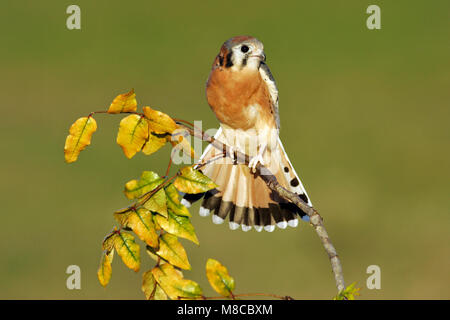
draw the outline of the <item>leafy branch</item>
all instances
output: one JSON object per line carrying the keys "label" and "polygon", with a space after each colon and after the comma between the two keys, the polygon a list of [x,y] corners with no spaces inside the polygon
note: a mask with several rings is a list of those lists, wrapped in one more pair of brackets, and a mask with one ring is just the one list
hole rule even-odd
{"label": "leafy branch", "polygon": [[[208,259],[206,266],[206,274],[210,284],[221,297],[205,297],[199,285],[194,281],[184,278],[182,271],[191,269],[187,254],[178,237],[200,244],[190,220],[191,216],[187,208],[180,202],[179,192],[192,194],[205,192],[219,186],[198,170],[207,163],[198,164],[195,169],[193,165],[180,168],[174,176],[166,177],[173,162],[171,158],[164,177],[152,171],[144,171],[139,180],[133,179],[125,184],[124,193],[127,198],[136,201],[128,207],[115,212],[114,216],[120,227],[115,227],[104,239],[102,243],[103,252],[97,275],[101,285],[106,286],[111,280],[114,251],[118,254],[127,267],[138,273],[141,265],[140,247],[132,233],[145,243],[147,253],[156,263],[154,267],[143,274],[142,290],[147,299],[210,299],[225,298],[234,299],[251,296],[264,296],[288,300],[292,297],[261,293],[234,294],[235,283],[225,267],[216,260]],[[249,156],[237,151],[232,156],[229,152],[230,148],[194,127],[192,123],[178,119],[173,119],[166,114],[148,107],[143,107],[143,112],[137,112],[136,94],[132,91],[118,95],[107,110],[96,111],[75,121],[70,128],[64,149],[66,163],[71,163],[77,160],[81,151],[90,145],[92,136],[97,129],[97,124],[93,116],[97,114],[129,114],[121,120],[116,141],[122,149],[126,157],[130,159],[139,152],[149,155],[155,153],[167,143],[171,143],[174,151],[179,151],[194,159],[195,153],[185,136],[189,135],[208,142],[224,153],[219,157],[237,157],[238,163],[249,164]],[[279,184],[274,175],[259,163],[256,168],[257,172],[267,184],[269,188],[297,206],[309,215],[311,223],[315,229],[329,257],[339,293],[334,299],[351,299],[357,292],[353,285],[345,289],[342,269],[337,253],[328,236],[321,217],[315,209],[307,205],[302,199]]]}

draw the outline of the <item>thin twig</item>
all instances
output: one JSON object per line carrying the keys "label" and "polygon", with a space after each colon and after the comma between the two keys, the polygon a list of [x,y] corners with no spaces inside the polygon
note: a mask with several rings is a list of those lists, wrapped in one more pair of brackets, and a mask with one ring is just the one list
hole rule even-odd
{"label": "thin twig", "polygon": [[[320,215],[313,207],[311,207],[296,194],[288,190],[281,186],[274,175],[266,168],[259,163],[256,165],[256,172],[266,183],[269,188],[283,198],[293,203],[310,217],[310,221],[321,241],[324,248],[328,255],[334,275],[338,292],[340,292],[345,289],[345,285],[342,266],[340,260],[324,226],[322,217]],[[190,134],[192,136],[212,144],[217,150],[231,150],[228,146],[199,130],[195,130],[179,123],[179,125],[184,127]],[[243,164],[249,164],[250,158],[249,156],[236,150],[235,156],[238,163]],[[264,175],[260,173],[264,171]]]}

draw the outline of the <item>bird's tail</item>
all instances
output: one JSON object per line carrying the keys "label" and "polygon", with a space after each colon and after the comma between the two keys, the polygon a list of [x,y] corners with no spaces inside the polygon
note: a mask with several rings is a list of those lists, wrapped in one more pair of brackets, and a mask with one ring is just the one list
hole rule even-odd
{"label": "bird's tail", "polygon": [[[188,207],[194,202],[204,197],[199,212],[202,217],[212,214],[212,219],[215,224],[222,224],[228,216],[230,229],[234,230],[240,227],[244,232],[253,228],[257,231],[265,230],[271,232],[275,229],[275,225],[284,230],[288,226],[294,227],[298,225],[298,216],[308,221],[308,216],[295,205],[281,198],[269,189],[261,177],[253,174],[246,164],[234,164],[230,161],[219,160],[207,162],[220,156],[224,152],[209,145],[201,157],[200,163],[209,163],[201,167],[202,172],[216,183],[219,187],[202,194],[184,194],[182,203]],[[278,140],[278,161],[275,162],[276,170],[271,169],[280,184],[287,189],[298,194],[301,198],[311,206],[312,205],[300,180],[289,160],[279,139]],[[222,133],[220,129],[214,138],[222,140]]]}

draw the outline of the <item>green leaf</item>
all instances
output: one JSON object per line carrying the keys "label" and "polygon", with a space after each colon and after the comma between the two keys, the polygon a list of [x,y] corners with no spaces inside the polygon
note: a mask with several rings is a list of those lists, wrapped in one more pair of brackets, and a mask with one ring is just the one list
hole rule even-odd
{"label": "green leaf", "polygon": [[187,208],[183,205],[181,203],[179,199],[179,195],[177,190],[172,183],[165,188],[165,190],[167,201],[167,208],[177,215],[188,217],[192,217],[191,216]]}
{"label": "green leaf", "polygon": [[175,214],[170,210],[168,210],[168,218],[163,217],[158,215],[155,216],[156,221],[162,229],[173,235],[187,239],[197,244],[199,244],[194,228],[190,222],[189,217],[180,216]]}
{"label": "green leaf", "polygon": [[131,207],[130,210],[123,212],[117,212],[113,215],[119,223],[124,227],[131,228],[138,237],[149,245],[153,247],[158,247],[158,236],[155,225],[153,221],[153,216],[151,212],[147,209],[142,207],[137,209]]}
{"label": "green leaf", "polygon": [[135,242],[134,238],[131,234],[124,232],[119,232],[114,239],[114,245],[115,249],[119,255],[126,266],[138,273],[140,266],[140,250],[139,245]]}
{"label": "green leaf", "polygon": [[180,191],[186,193],[193,194],[206,192],[207,191],[218,187],[213,181],[203,174],[197,170],[193,170],[192,166],[187,166],[180,170],[181,175],[177,176],[174,182],[174,186]]}
{"label": "green leaf", "polygon": [[165,217],[168,217],[167,206],[167,201],[166,194],[164,189],[160,189],[162,190],[158,190],[155,194],[153,194],[151,198],[146,201],[143,205],[145,208],[153,212],[155,212]]}
{"label": "green leaf", "polygon": [[171,299],[178,299],[183,298],[194,299],[202,297],[202,291],[199,285],[195,282],[191,280],[184,279],[181,273],[174,268],[171,264],[166,263],[158,267],[153,268],[152,273],[156,281],[167,295]]}
{"label": "green leaf", "polygon": [[112,272],[112,268],[111,264],[113,259],[114,251],[114,250],[109,251],[105,250],[104,250],[102,254],[101,261],[97,274],[98,279],[101,285],[104,287],[108,284],[111,278]]}
{"label": "green leaf", "polygon": [[360,288],[355,288],[356,282],[354,282],[343,290],[340,291],[338,295],[333,298],[333,300],[355,300],[355,296],[359,296],[360,295],[359,290],[360,292]]}
{"label": "green leaf", "polygon": [[218,293],[226,297],[230,297],[235,287],[234,279],[230,276],[226,267],[216,260],[209,258],[206,264],[206,274],[209,282],[213,289]]}
{"label": "green leaf", "polygon": [[134,199],[138,198],[147,193],[153,190],[161,184],[165,180],[162,178],[160,178],[158,174],[152,171],[143,171],[139,180],[134,179],[126,183],[124,193],[128,199]]}
{"label": "green leaf", "polygon": [[160,241],[159,250],[155,253],[173,265],[182,269],[189,270],[191,269],[191,267],[185,250],[181,244],[178,240],[176,236],[166,233],[160,237]]}

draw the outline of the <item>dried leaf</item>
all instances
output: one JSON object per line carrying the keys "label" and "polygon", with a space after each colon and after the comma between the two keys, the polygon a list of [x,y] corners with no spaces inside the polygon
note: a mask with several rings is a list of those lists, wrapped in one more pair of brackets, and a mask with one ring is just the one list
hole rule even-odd
{"label": "dried leaf", "polygon": [[181,175],[177,176],[174,182],[174,186],[180,191],[186,193],[193,194],[206,192],[207,191],[218,187],[213,181],[203,174],[197,170],[193,169],[192,166],[187,166],[180,170]]}
{"label": "dried leaf", "polygon": [[189,270],[191,269],[191,267],[185,250],[181,244],[178,240],[176,236],[166,233],[160,237],[159,250],[155,253],[173,265],[182,269]]}
{"label": "dried leaf", "polygon": [[170,299],[176,299],[185,298],[194,299],[202,297],[202,291],[199,285],[195,282],[191,280],[184,279],[180,273],[170,264],[166,264],[152,269],[152,273],[156,281],[161,287]]}
{"label": "dried leaf", "polygon": [[116,114],[123,112],[136,112],[137,108],[137,105],[136,96],[133,88],[130,92],[123,94],[118,95],[113,101],[110,106],[107,113]]}
{"label": "dried leaf", "polygon": [[128,199],[134,199],[138,198],[147,193],[151,191],[161,184],[165,180],[162,178],[160,178],[158,174],[152,171],[143,171],[139,180],[134,179],[126,183],[124,193]]}
{"label": "dried leaf", "polygon": [[151,131],[154,133],[159,134],[172,133],[177,127],[176,123],[171,117],[164,113],[153,109],[149,107],[144,107],[143,109],[145,117],[146,117]]}
{"label": "dried leaf", "polygon": [[135,242],[134,238],[131,234],[124,232],[119,232],[114,239],[114,244],[115,249],[119,255],[126,266],[138,273],[140,266],[140,250],[139,245]]}
{"label": "dried leaf", "polygon": [[112,272],[112,268],[111,264],[113,259],[114,251],[114,250],[109,251],[105,250],[104,250],[102,254],[101,261],[97,274],[98,279],[101,285],[104,287],[108,284],[111,278]]}
{"label": "dried leaf", "polygon": [[121,120],[119,129],[116,141],[121,146],[124,153],[127,158],[132,158],[135,154],[141,150],[148,138],[148,126],[147,122],[144,117],[134,114],[129,116],[128,116]]}
{"label": "dried leaf", "polygon": [[69,134],[66,139],[64,148],[65,160],[68,164],[76,161],[80,153],[86,146],[90,145],[91,141],[92,134],[97,130],[97,125],[95,120],[92,116],[80,118],[73,123],[69,130]]}
{"label": "dried leaf", "polygon": [[206,274],[209,282],[213,289],[218,293],[226,297],[230,297],[235,287],[234,279],[230,276],[226,267],[216,260],[209,258],[206,264]]}
{"label": "dried leaf", "polygon": [[158,215],[154,216],[156,221],[160,226],[164,230],[173,235],[187,239],[197,244],[199,244],[194,228],[190,222],[189,217],[180,216],[175,214],[170,210],[168,210],[168,218]]}

